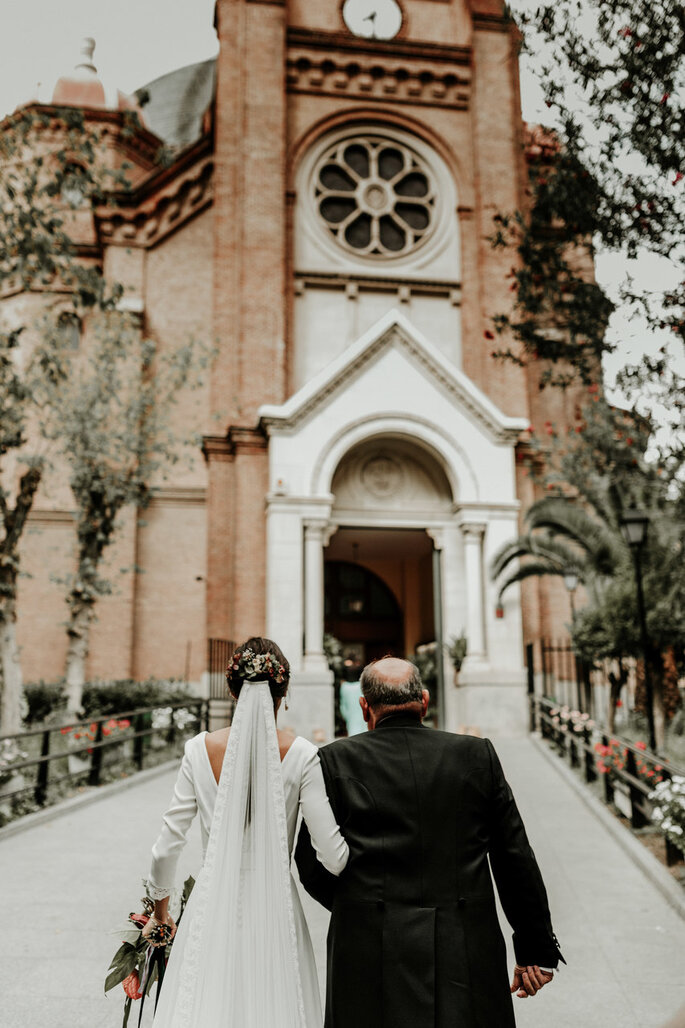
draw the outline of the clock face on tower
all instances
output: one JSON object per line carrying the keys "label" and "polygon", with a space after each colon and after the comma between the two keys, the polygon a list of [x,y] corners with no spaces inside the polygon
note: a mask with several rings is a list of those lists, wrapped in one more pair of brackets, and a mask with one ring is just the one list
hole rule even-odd
{"label": "clock face on tower", "polygon": [[402,10],[394,0],[345,0],[342,11],[344,21],[348,28],[354,35],[371,39],[388,40],[396,36],[400,29],[402,22]]}

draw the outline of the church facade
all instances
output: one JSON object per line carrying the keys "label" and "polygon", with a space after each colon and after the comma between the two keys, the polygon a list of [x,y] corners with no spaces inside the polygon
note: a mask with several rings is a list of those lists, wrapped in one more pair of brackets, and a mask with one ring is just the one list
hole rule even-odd
{"label": "church facade", "polygon": [[[525,717],[524,640],[562,630],[569,603],[558,583],[536,581],[507,591],[501,609],[487,569],[495,552],[515,534],[535,491],[518,458],[530,425],[565,417],[572,399],[539,390],[537,369],[497,361],[492,355],[492,318],[511,307],[511,254],[492,248],[493,215],[524,208],[527,170],[517,71],[518,38],[498,0],[217,0],[218,59],[172,73],[146,87],[139,136],[126,142],[134,186],[125,207],[93,212],[93,232],[105,269],[127,286],[127,301],[162,347],[198,335],[212,344],[216,355],[201,394],[180,401],[177,416],[203,436],[202,452],[161,481],[143,518],[127,513],[108,567],[115,591],[100,602],[91,645],[89,677],[185,677],[205,688],[208,639],[239,641],[254,633],[276,638],[291,662],[294,689],[285,721],[310,738],[330,739],[334,731],[332,679],[323,647],[325,631],[339,640],[348,659],[360,663],[386,652],[408,655],[429,642],[466,636],[468,651],[456,684],[446,657],[438,716],[441,727],[475,726],[485,734],[524,727]],[[53,577],[74,558],[69,498],[58,490],[41,494],[25,546],[19,629],[25,679],[56,678],[65,649],[63,600]],[[116,124],[117,113],[67,81],[53,102],[81,103]],[[174,158],[162,171],[150,159],[157,140],[173,148]]]}

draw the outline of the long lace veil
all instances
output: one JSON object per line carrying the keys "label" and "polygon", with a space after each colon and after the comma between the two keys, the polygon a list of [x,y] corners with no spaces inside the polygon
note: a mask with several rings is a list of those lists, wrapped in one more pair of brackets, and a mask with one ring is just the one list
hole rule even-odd
{"label": "long lace veil", "polygon": [[156,1028],[211,1028],[222,1024],[234,1028],[306,1028],[291,891],[285,802],[272,698],[266,681],[245,681],[237,704],[222,769],[205,860],[174,943],[154,1024]]}

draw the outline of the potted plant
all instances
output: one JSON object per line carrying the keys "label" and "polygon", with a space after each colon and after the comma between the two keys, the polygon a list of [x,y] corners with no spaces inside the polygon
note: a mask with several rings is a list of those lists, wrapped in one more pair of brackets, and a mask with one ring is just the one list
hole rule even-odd
{"label": "potted plant", "polygon": [[458,687],[458,675],[467,652],[468,645],[466,636],[463,632],[457,636],[452,636],[450,641],[445,647],[452,664],[454,671],[454,684]]}

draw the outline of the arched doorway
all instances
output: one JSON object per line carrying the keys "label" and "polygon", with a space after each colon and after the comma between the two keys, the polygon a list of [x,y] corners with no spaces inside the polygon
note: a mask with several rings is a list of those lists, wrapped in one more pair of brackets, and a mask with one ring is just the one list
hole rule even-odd
{"label": "arched doorway", "polygon": [[326,632],[335,637],[343,646],[343,656],[360,666],[387,654],[404,656],[404,620],[402,611],[394,594],[381,577],[361,564],[340,560],[326,560],[324,586],[325,596],[324,623]]}

